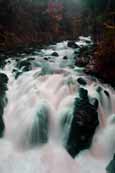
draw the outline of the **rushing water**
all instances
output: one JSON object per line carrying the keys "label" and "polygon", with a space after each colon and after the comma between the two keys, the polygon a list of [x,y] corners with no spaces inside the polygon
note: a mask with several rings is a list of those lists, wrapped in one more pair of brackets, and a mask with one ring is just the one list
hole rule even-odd
{"label": "rushing water", "polygon": [[[73,49],[67,47],[67,42],[63,42],[37,52],[37,55],[34,55],[35,60],[32,61],[32,69],[29,71],[21,74],[16,80],[12,71],[16,66],[16,60],[11,58],[2,71],[9,77],[7,96],[9,102],[5,108],[4,115],[5,128],[4,137],[0,139],[0,173],[52,173],[106,173],[105,169],[107,165],[112,158],[113,154],[115,151],[115,138],[114,134],[115,126],[115,110],[114,106],[115,100],[115,93],[112,88],[106,85],[102,85],[99,81],[85,75],[82,68],[74,67],[74,53]],[[100,124],[95,133],[92,144],[90,149],[83,151],[74,159],[68,154],[64,146],[68,137],[71,124],[73,107],[75,97],[80,86],[77,82],[78,77],[84,78],[87,82],[88,85],[84,86],[88,91],[90,97],[93,96],[99,100],[99,107],[98,111]],[[65,127],[61,127],[61,122],[67,112],[69,116],[69,120]],[[84,38],[80,37],[79,45],[86,44]],[[55,50],[60,55],[58,57],[50,56]],[[102,88],[101,93],[97,93],[97,89],[100,85]],[[49,61],[47,61],[42,57],[47,57]],[[68,56],[68,59],[63,59],[64,56]],[[23,58],[25,59],[29,58],[29,56]],[[106,94],[109,93],[109,96]]]}

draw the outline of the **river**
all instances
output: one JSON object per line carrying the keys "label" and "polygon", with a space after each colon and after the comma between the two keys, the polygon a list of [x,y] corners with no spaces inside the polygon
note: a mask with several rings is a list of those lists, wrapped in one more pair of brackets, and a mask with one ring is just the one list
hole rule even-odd
{"label": "river", "polygon": [[[67,40],[48,47],[35,52],[34,55],[25,55],[7,59],[5,67],[0,70],[1,73],[5,73],[8,77],[8,88],[6,95],[8,102],[4,109],[3,120],[4,120],[5,128],[4,134],[0,141],[0,173],[106,173],[106,167],[112,158],[115,151],[115,137],[114,133],[115,127],[115,92],[109,85],[101,83],[98,79],[94,79],[94,77],[88,76],[84,73],[84,68],[77,67],[74,65],[75,61],[74,56],[74,49],[67,46]],[[72,113],[75,97],[78,97],[78,91],[80,87],[87,89],[89,98],[94,97],[99,101],[98,114],[99,124],[96,129],[90,148],[82,151],[73,159],[67,151],[65,147],[68,137],[72,119]],[[31,69],[25,71],[16,64],[21,60],[31,62]],[[69,114],[69,122],[63,127],[61,127],[61,122],[64,118],[65,112]],[[91,38],[80,37],[82,38],[77,43],[81,46],[87,44],[86,40]],[[82,86],[78,81],[79,77],[85,80],[87,84]],[[97,91],[100,86],[102,90],[100,95]],[[57,56],[51,53],[57,52]]]}

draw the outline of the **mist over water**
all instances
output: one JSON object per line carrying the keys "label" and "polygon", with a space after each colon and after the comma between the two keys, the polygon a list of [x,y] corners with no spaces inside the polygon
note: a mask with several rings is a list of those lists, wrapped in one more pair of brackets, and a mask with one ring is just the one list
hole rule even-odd
{"label": "mist over water", "polygon": [[[12,71],[16,66],[16,60],[11,58],[2,71],[9,77],[7,96],[9,102],[5,108],[3,118],[4,118],[5,128],[4,137],[0,139],[0,173],[41,173],[106,173],[105,168],[112,158],[115,150],[115,139],[114,135],[115,125],[115,110],[114,106],[115,100],[115,93],[110,86],[102,84],[97,80],[93,80],[93,78],[85,75],[82,68],[74,67],[74,53],[73,49],[67,47],[67,42],[62,42],[37,52],[37,55],[32,56],[36,59],[32,61],[32,69],[27,72],[23,72],[16,80],[13,72]],[[74,160],[65,149],[65,145],[67,141],[73,116],[74,100],[76,96],[79,98],[78,91],[81,86],[76,80],[80,77],[84,78],[88,85],[82,87],[88,90],[89,98],[94,97],[98,99],[99,103],[98,113],[99,117],[99,124],[94,135],[92,144],[90,149],[80,152]],[[77,43],[82,44],[86,44],[85,40],[90,38],[83,38]],[[68,119],[67,123],[62,126],[62,122],[66,115]],[[58,57],[50,56],[55,50],[59,55]],[[103,89],[99,92],[96,91],[99,85]],[[47,61],[42,57],[47,57],[49,61]],[[68,59],[63,59],[64,56],[68,56]],[[24,58],[24,60],[30,58],[29,56]]]}

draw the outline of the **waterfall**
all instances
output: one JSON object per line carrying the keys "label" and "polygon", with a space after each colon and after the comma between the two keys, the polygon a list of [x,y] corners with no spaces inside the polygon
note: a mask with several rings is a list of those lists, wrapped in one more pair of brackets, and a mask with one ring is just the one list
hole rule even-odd
{"label": "waterfall", "polygon": [[[14,59],[10,57],[9,64],[6,59],[6,66],[0,71],[7,75],[9,79],[8,84],[8,88],[6,95],[8,102],[4,109],[3,119],[5,126],[4,135],[0,140],[0,173],[9,173],[7,172],[16,173],[20,172],[23,173],[82,173],[106,173],[105,169],[114,154],[115,148],[115,139],[114,135],[115,123],[115,111],[114,107],[115,99],[115,92],[111,87],[100,83],[97,79],[95,80],[91,77],[85,75],[82,68],[78,68],[74,66],[74,50],[67,47],[67,42],[65,41],[48,47],[45,51],[45,49],[38,51],[38,55],[34,55],[31,60],[31,56],[25,57],[24,58],[18,57],[18,62],[15,57]],[[80,87],[88,92],[88,98],[90,102],[89,104],[93,104],[96,99],[99,103],[98,112],[99,125],[95,131],[90,148],[82,151],[73,159],[67,151],[66,146],[69,137],[73,116],[76,98],[80,98],[79,91]],[[31,61],[31,67],[27,72],[22,66],[19,70],[16,65],[20,61],[24,61],[23,65],[27,61]],[[83,85],[78,82],[78,78],[82,78],[87,84]],[[59,56],[55,58],[52,54],[53,50],[57,52]],[[81,36],[80,45],[85,42]],[[67,59],[63,59],[64,55],[68,57]],[[16,72],[20,75],[16,78]]]}

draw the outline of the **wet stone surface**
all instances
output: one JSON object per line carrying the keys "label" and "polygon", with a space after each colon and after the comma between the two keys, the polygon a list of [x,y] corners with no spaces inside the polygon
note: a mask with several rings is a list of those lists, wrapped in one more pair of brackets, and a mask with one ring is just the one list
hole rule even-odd
{"label": "wet stone surface", "polygon": [[6,94],[7,88],[8,78],[6,74],[2,73],[0,73],[0,137],[2,137],[4,132],[5,126],[3,119],[4,108],[6,105],[7,101]]}
{"label": "wet stone surface", "polygon": [[74,104],[73,118],[70,130],[69,136],[66,147],[67,149],[67,150],[73,158],[82,150],[89,148],[91,144],[93,136],[95,132],[96,128],[97,127],[99,123],[98,119],[97,106],[98,108],[97,102],[92,104],[90,104],[88,96],[88,93],[86,89],[80,88],[79,92],[80,98],[76,98]]}

